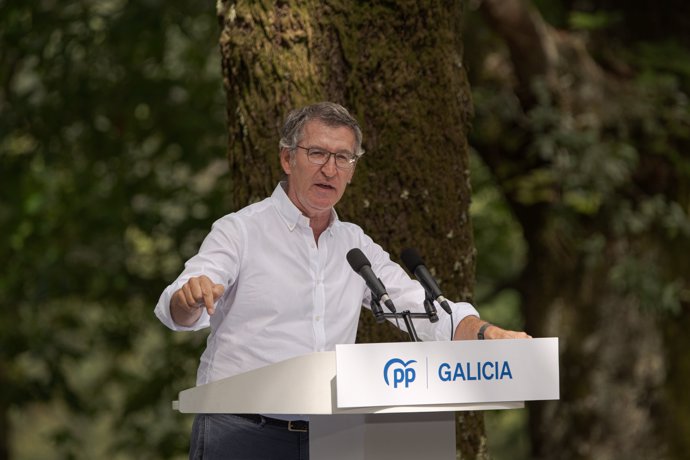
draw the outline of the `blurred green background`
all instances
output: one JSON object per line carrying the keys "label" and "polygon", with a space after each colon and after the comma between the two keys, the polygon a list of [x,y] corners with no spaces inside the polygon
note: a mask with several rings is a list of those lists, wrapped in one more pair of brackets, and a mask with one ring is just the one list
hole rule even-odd
{"label": "blurred green background", "polygon": [[[191,417],[171,411],[178,391],[193,385],[205,333],[170,333],[151,313],[161,291],[180,271],[216,218],[228,212],[225,107],[218,47],[219,27],[214,3],[183,0],[123,0],[37,1],[0,0],[0,261],[0,454],[19,460],[55,458],[124,459],[186,458]],[[546,99],[520,129],[543,130],[541,142],[569,146],[579,143],[614,146],[620,155],[605,162],[600,150],[588,149],[590,168],[564,155],[552,163],[547,177],[566,178],[568,219],[591,219],[617,176],[624,182],[636,129],[646,130],[645,147],[672,159],[679,183],[675,201],[653,194],[644,212],[629,212],[620,224],[648,231],[648,222],[662,220],[665,231],[686,237],[690,234],[687,203],[690,163],[684,149],[690,136],[687,92],[690,88],[690,56],[684,19],[666,23],[649,13],[645,21],[645,3],[563,1],[535,2],[550,24],[584,34],[599,45],[593,54],[607,65],[635,74],[636,94],[628,107],[641,113],[634,126],[622,124],[616,136],[574,139],[550,128],[558,115]],[[524,327],[520,296],[513,284],[527,262],[525,237],[491,172],[477,152],[472,158],[473,198],[472,212],[478,253],[476,302],[485,318],[516,330]],[[464,49],[477,112],[472,145],[521,142],[515,130],[516,102],[508,83],[485,71],[487,56],[505,54],[505,48],[475,10],[479,2],[468,2]],[[671,316],[688,307],[687,279],[657,276],[653,266],[640,267],[636,258],[618,270],[620,285],[648,296],[650,305]],[[490,449],[495,458],[528,459],[527,414],[522,410],[487,414]],[[540,199],[539,174],[515,184],[525,201]],[[602,242],[588,238],[588,250],[596,254]]]}
{"label": "blurred green background", "polygon": [[171,334],[151,313],[162,289],[178,274],[185,259],[194,253],[214,219],[226,212],[227,173],[224,98],[217,45],[218,27],[213,4],[206,1],[0,1],[0,196],[1,260],[5,261],[0,277],[0,337],[1,437],[10,442],[11,459],[74,458],[184,458],[191,419],[172,411],[170,403],[181,389],[193,386],[203,334]]}

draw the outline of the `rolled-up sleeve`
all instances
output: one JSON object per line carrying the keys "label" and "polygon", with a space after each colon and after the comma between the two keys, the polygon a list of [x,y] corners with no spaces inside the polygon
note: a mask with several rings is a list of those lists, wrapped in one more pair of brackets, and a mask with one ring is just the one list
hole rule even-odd
{"label": "rolled-up sleeve", "polygon": [[[239,267],[242,255],[242,246],[241,241],[244,234],[244,227],[231,214],[216,221],[213,225],[211,230],[202,243],[198,253],[187,261],[183,271],[174,282],[164,289],[154,310],[155,314],[162,323],[169,328],[176,331],[196,331],[210,326],[210,317],[204,308],[197,322],[190,326],[181,326],[173,321],[170,311],[170,302],[173,296],[190,278],[205,275],[214,283],[224,285],[227,293],[229,285],[234,283],[239,272]],[[222,301],[222,296],[218,301]]]}

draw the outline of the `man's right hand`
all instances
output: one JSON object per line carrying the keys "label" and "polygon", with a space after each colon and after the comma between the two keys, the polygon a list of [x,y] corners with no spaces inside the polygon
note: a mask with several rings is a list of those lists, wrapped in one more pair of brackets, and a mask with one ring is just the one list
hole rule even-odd
{"label": "man's right hand", "polygon": [[201,315],[203,307],[207,310],[209,315],[213,315],[215,308],[215,303],[222,295],[225,289],[223,285],[215,284],[207,276],[203,275],[202,276],[190,278],[184,285],[173,294],[170,304],[170,310],[173,320],[178,324],[184,326],[190,326],[196,322]]}

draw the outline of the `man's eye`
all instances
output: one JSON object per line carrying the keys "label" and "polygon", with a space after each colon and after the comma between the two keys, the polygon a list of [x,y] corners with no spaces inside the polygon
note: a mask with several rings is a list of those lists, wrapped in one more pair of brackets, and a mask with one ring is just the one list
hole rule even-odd
{"label": "man's eye", "polygon": [[337,154],[336,157],[336,161],[339,163],[346,164],[351,162],[353,157],[347,154]]}
{"label": "man's eye", "polygon": [[322,158],[328,155],[328,153],[324,151],[320,150],[312,150],[314,149],[310,150],[310,155],[315,158]]}

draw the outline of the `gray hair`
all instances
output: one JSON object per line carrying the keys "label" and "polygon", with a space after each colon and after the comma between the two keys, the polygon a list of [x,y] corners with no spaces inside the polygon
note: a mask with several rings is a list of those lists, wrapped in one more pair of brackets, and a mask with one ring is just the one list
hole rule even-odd
{"label": "gray hair", "polygon": [[287,115],[285,122],[280,132],[281,136],[279,143],[280,148],[287,148],[292,154],[301,140],[303,135],[303,129],[307,122],[314,120],[318,120],[330,127],[339,127],[343,126],[348,127],[352,130],[355,136],[355,156],[360,157],[364,152],[361,146],[362,140],[362,133],[358,123],[343,106],[330,102],[320,102],[293,110]]}

